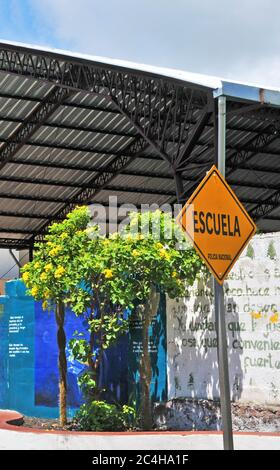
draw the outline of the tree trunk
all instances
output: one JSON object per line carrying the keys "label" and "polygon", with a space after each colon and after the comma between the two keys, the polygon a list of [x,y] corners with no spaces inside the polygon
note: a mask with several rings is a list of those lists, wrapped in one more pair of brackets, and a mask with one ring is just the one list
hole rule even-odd
{"label": "tree trunk", "polygon": [[94,380],[96,384],[94,388],[90,391],[89,396],[85,397],[88,399],[89,397],[93,400],[98,400],[100,396],[100,393],[98,385],[98,370],[99,362],[97,358],[96,357],[94,362],[92,355],[94,349],[94,345],[95,333],[91,332],[90,334],[90,338],[89,342],[90,346],[90,354],[88,358],[89,372],[90,370],[91,378]]}
{"label": "tree trunk", "polygon": [[140,370],[140,387],[141,391],[140,406],[140,412],[141,426],[143,430],[151,430],[153,425],[152,410],[152,406],[150,392],[150,388],[152,376],[152,372],[149,348],[149,327],[153,318],[156,314],[159,306],[160,294],[156,292],[156,288],[152,285],[149,298],[143,308],[142,344],[142,352]]}
{"label": "tree trunk", "polygon": [[56,305],[56,312],[57,334],[57,341],[59,352],[58,364],[59,372],[59,400],[60,418],[60,422],[61,426],[65,426],[67,423],[67,363],[65,350],[66,346],[66,337],[64,329],[65,307],[64,302],[58,301]]}
{"label": "tree trunk", "polygon": [[[96,385],[91,391],[87,398],[91,398],[93,400],[99,400],[100,396],[100,392],[99,388],[98,383],[99,376],[98,376],[100,360],[100,352],[99,357],[95,357],[94,361],[92,355],[93,352],[97,334],[92,331],[90,333],[89,346],[90,344],[90,354],[88,358],[88,362],[90,374],[91,374],[91,378],[95,381]],[[94,320],[95,309],[100,310],[100,305],[98,293],[96,288],[95,293],[97,300],[92,299],[92,307],[90,316],[90,320]],[[94,290],[94,286],[92,286],[93,292]]]}

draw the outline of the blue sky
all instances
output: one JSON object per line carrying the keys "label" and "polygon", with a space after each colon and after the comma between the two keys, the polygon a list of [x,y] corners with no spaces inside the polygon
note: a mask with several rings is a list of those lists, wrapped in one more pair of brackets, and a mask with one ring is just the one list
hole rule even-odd
{"label": "blue sky", "polygon": [[3,39],[28,43],[33,43],[61,48],[66,47],[67,41],[61,40],[56,35],[55,29],[51,27],[47,18],[40,14],[35,4],[39,4],[40,0],[36,2],[28,0],[0,0],[0,12],[1,16],[0,27],[0,38]]}
{"label": "blue sky", "polygon": [[220,76],[233,79],[251,81],[261,84],[280,87],[280,35],[279,31],[280,3],[276,0],[80,0],[0,0],[0,38],[5,39],[67,49],[75,51],[151,64]]}

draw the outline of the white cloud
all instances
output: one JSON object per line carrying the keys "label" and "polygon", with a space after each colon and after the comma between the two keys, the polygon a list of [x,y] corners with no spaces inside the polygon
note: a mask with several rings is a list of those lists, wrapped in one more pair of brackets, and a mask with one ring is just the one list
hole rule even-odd
{"label": "white cloud", "polygon": [[280,3],[273,0],[163,0],[108,0],[104,2],[96,0],[30,0],[36,12],[38,22],[48,27],[65,47],[94,54],[177,68],[197,72],[223,76],[234,79],[248,80],[280,87],[279,61],[280,39],[279,29]]}

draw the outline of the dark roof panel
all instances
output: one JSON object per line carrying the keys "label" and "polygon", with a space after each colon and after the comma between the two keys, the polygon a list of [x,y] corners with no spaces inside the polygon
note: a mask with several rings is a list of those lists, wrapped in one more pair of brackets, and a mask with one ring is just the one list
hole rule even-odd
{"label": "dark roof panel", "polygon": [[110,196],[117,197],[118,203],[149,204],[162,204],[176,201],[174,169],[181,173],[186,200],[214,162],[215,147],[214,140],[213,96],[227,91],[227,152],[226,156],[227,180],[257,222],[260,230],[280,230],[280,224],[280,131],[279,90],[263,90],[263,103],[258,100],[258,89],[244,84],[235,84],[212,77],[205,77],[178,71],[165,70],[116,61],[72,55],[11,44],[1,44],[0,52],[0,245],[11,243],[14,247],[17,240],[32,241],[33,236],[44,232],[51,220],[61,217],[76,204],[96,202],[107,204]]}

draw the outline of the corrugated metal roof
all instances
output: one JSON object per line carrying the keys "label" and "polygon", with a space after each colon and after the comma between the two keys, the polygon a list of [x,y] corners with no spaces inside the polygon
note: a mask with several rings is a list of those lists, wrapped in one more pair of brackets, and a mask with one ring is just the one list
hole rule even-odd
{"label": "corrugated metal roof", "polygon": [[[154,203],[162,204],[175,201],[174,166],[161,156],[171,155],[175,162],[181,150],[190,140],[205,110],[205,102],[210,96],[225,93],[228,97],[227,136],[227,179],[248,210],[258,215],[259,206],[264,202],[268,204],[269,212],[262,214],[258,223],[261,230],[280,229],[280,202],[274,196],[280,195],[279,175],[280,171],[280,113],[278,103],[280,90],[262,87],[179,71],[50,49],[13,43],[1,43],[0,48],[0,165],[0,246],[3,239],[30,239],[45,228],[51,219],[58,217],[68,204],[84,200],[108,204],[109,196],[118,196],[118,204],[131,203],[136,205]],[[22,70],[17,62],[13,66],[17,70],[7,70],[4,53],[6,46],[18,53],[17,60],[21,61],[26,51],[36,60],[36,54],[57,60],[61,67],[69,58],[76,64],[88,64],[97,70],[105,66],[108,73],[118,72],[118,80],[125,81],[128,74],[132,73],[135,97],[127,104],[126,113],[121,107],[129,94],[125,84],[119,97],[109,98],[107,90],[101,87],[98,93],[71,87],[65,96],[27,138],[22,137],[11,158],[3,161],[6,146],[17,140],[20,130],[36,123],[35,116],[42,104],[52,102],[50,97],[59,85],[52,77],[41,80]],[[186,196],[194,189],[214,160],[214,115],[209,115],[188,157],[187,166],[181,169]],[[140,94],[144,79],[150,79],[154,87],[157,79],[164,92],[172,82],[177,92],[190,97],[189,106],[178,108],[171,121],[166,103],[168,95],[158,97],[153,87]],[[149,105],[153,111],[150,119],[156,118],[148,133],[143,128],[147,123],[145,114]],[[130,149],[143,135],[149,139],[135,154]],[[124,156],[124,166],[120,168],[114,167],[114,162]],[[163,127],[168,138],[162,138]]]}

